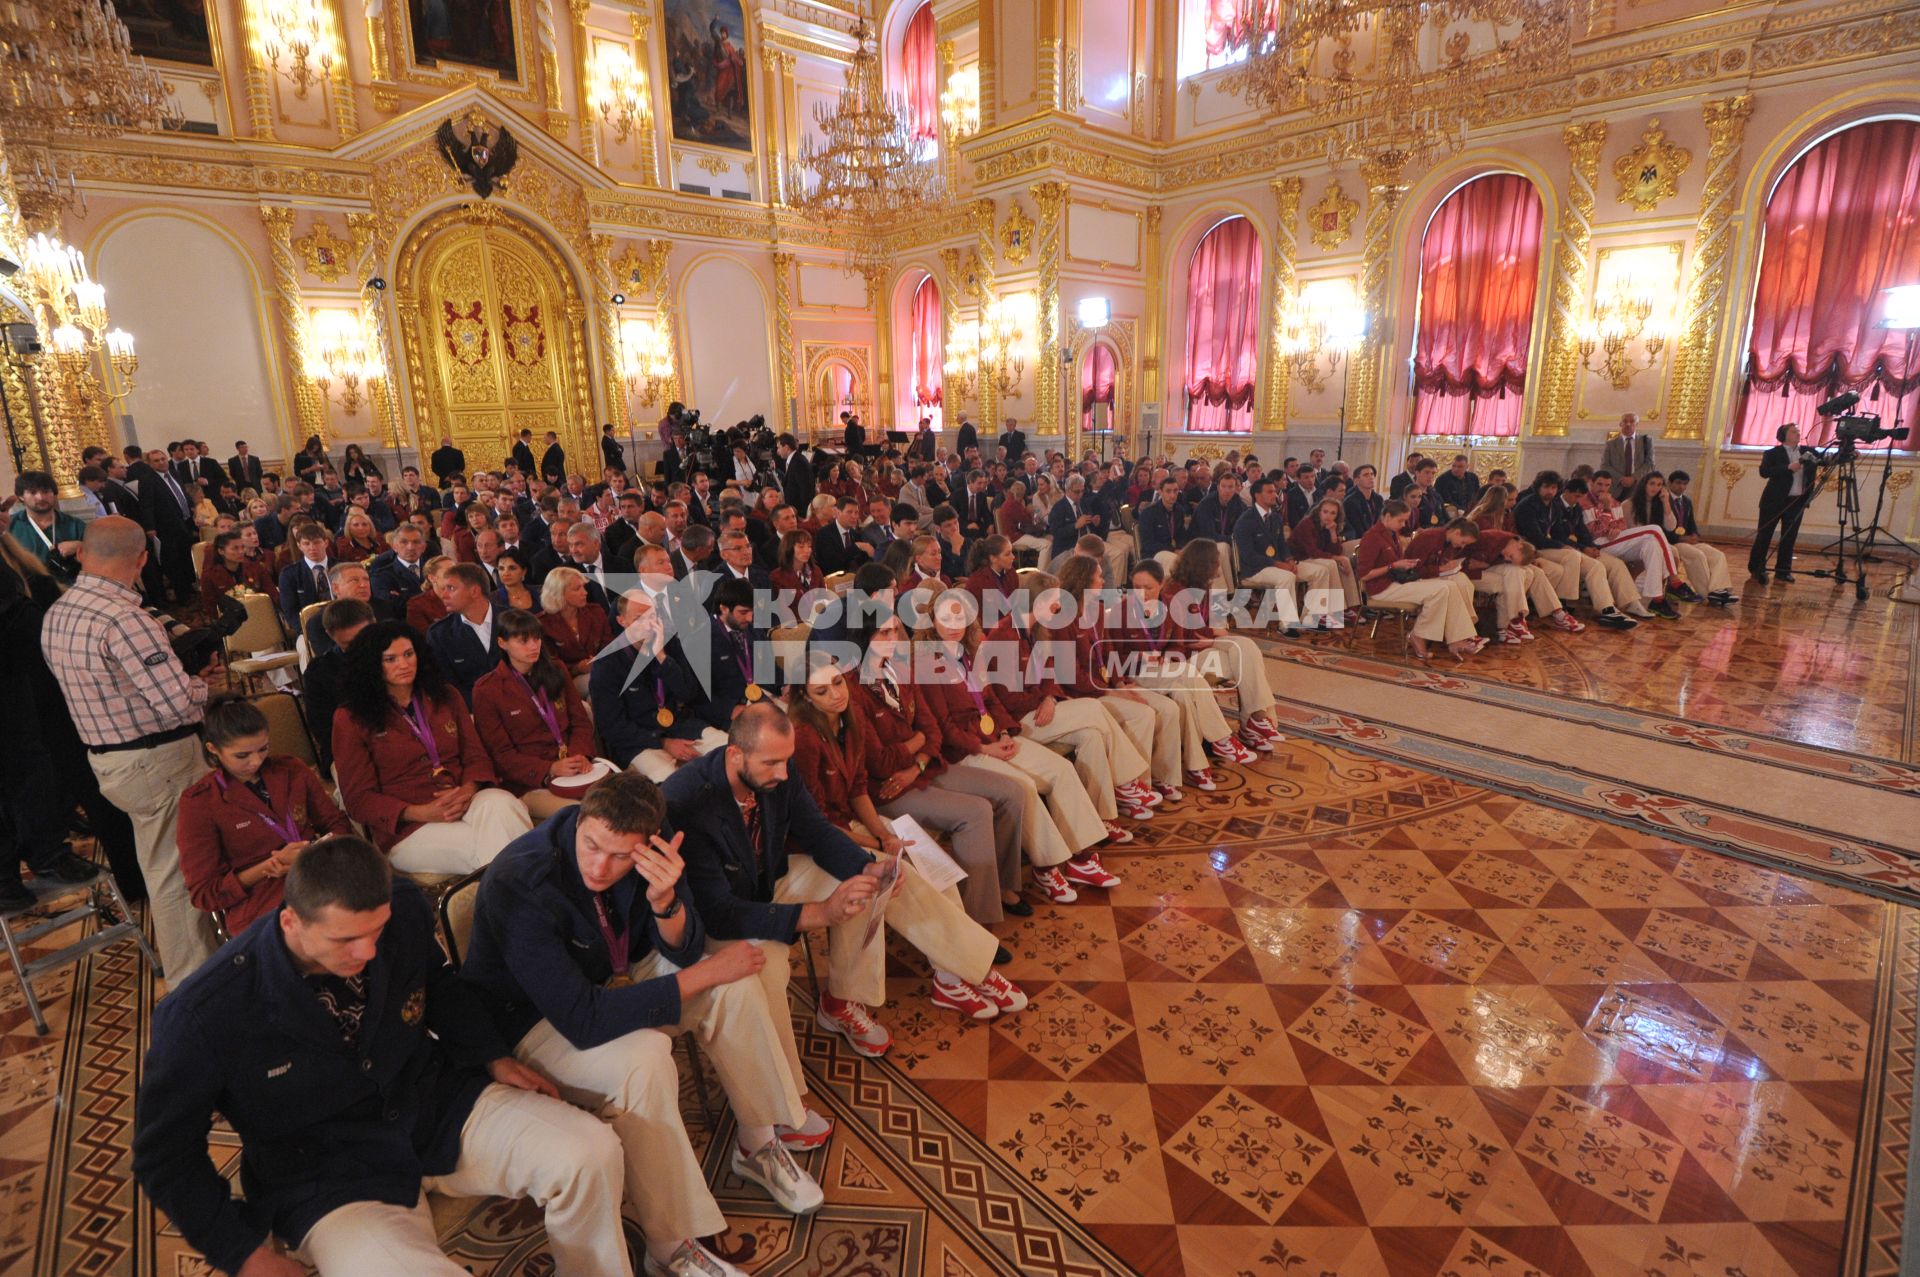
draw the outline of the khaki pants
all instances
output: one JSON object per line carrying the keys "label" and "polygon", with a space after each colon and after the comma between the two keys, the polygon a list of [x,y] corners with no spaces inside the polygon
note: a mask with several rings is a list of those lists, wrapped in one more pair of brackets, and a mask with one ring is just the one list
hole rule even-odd
{"label": "khaki pants", "polygon": [[438,1245],[425,1190],[464,1196],[530,1197],[542,1206],[557,1277],[630,1277],[632,1272],[620,1216],[622,1169],[619,1140],[603,1122],[563,1101],[496,1084],[483,1089],[462,1131],[459,1162],[450,1174],[426,1180],[419,1200],[410,1208],[369,1201],[356,1202],[327,1213],[309,1231],[298,1247],[324,1277],[466,1277],[468,1270],[448,1259]]}
{"label": "khaki pants", "polygon": [[[885,930],[891,927],[927,958],[932,966],[974,984],[986,978],[999,945],[992,935],[970,919],[949,895],[937,892],[909,866],[901,875],[896,892],[882,906],[886,925],[875,932],[871,943],[863,943],[870,917],[864,912],[829,930],[827,990],[835,997],[873,1007],[885,1004]],[[788,872],[775,887],[775,903],[809,903],[827,899],[840,883],[809,856],[791,856]],[[756,941],[767,951],[760,982],[768,1008],[788,1008],[789,946],[777,941]],[[788,1013],[771,1016],[788,1070],[802,1093],[806,1088]],[[721,943],[709,940],[710,950]]]}
{"label": "khaki pants", "polygon": [[[641,1029],[591,1049],[574,1048],[548,1020],[538,1022],[514,1048],[515,1057],[553,1079],[567,1101],[609,1122],[624,1152],[626,1197],[649,1240],[664,1244],[723,1232],[727,1227],[685,1132],[679,1108],[679,1080],[670,1033],[689,1030],[712,1061],[740,1126],[803,1125],[807,1118],[761,981],[745,979],[704,992],[683,1002],[680,1023],[669,1030]],[[679,969],[656,952],[628,968],[636,982],[673,973]],[[787,1003],[781,999],[778,1019],[787,1020]]]}
{"label": "khaki pants", "polygon": [[1292,628],[1299,626],[1299,613],[1295,597],[1297,574],[1277,566],[1265,566],[1253,569],[1243,563],[1238,582],[1240,588],[1251,590],[1270,589],[1274,590],[1274,603],[1283,625]]}
{"label": "khaki pants", "polygon": [[1732,587],[1726,554],[1716,546],[1703,541],[1675,543],[1671,548],[1685,568],[1689,582],[1697,590],[1703,593],[1730,592]]}
{"label": "khaki pants", "polygon": [[146,886],[157,949],[169,987],[174,988],[214,953],[217,943],[211,917],[193,907],[180,867],[177,839],[177,814],[180,794],[207,769],[198,739],[192,736],[148,748],[87,755],[103,796],[127,815],[134,829],[137,857]]}
{"label": "khaki pants", "polygon": [[1593,608],[1603,612],[1613,608],[1630,609],[1640,606],[1641,596],[1635,587],[1632,574],[1622,560],[1610,555],[1589,556],[1574,548],[1539,550],[1536,562],[1547,574],[1549,583],[1561,600],[1577,600],[1584,589]]}
{"label": "khaki pants", "polygon": [[392,867],[406,873],[461,874],[486,867],[507,844],[533,827],[527,806],[518,798],[504,789],[487,788],[477,791],[461,821],[427,823],[395,844],[388,854]]}
{"label": "khaki pants", "polygon": [[[643,751],[632,760],[631,768],[657,784],[662,783],[675,772],[680,764],[664,749],[652,749]],[[727,744],[727,734],[711,727],[706,727],[696,741],[702,756]]]}
{"label": "khaki pants", "polygon": [[1179,738],[1184,770],[1199,771],[1210,767],[1204,743],[1220,740],[1232,734],[1213,692],[1203,677],[1188,671],[1173,672],[1144,662],[1134,679],[1142,687],[1173,702],[1180,714]]}
{"label": "khaki pants", "polygon": [[1105,838],[1106,828],[1071,763],[1041,744],[1015,737],[1016,757],[1008,762],[982,754],[970,755],[957,766],[985,769],[1014,778],[1023,785],[1023,830],[1027,857],[1036,869],[1056,866]]}
{"label": "khaki pants", "polygon": [[1004,920],[1003,890],[1018,890],[1021,880],[1022,834],[1025,818],[1025,792],[1017,781],[982,769],[947,767],[927,785],[910,789],[888,803],[877,805],[878,812],[890,820],[906,814],[930,832],[945,835],[953,857],[968,874],[957,886],[966,914],[981,925],[994,925]]}
{"label": "khaki pants", "polygon": [[1123,531],[1114,531],[1105,535],[1106,551],[1103,557],[1104,578],[1109,588],[1119,588],[1125,584],[1134,548],[1133,536]]}
{"label": "khaki pants", "polygon": [[1296,575],[1305,585],[1303,614],[1309,618],[1341,614],[1347,609],[1348,600],[1358,598],[1352,583],[1352,566],[1344,559],[1323,558],[1297,561]]}
{"label": "khaki pants", "polygon": [[1119,812],[1113,791],[1116,785],[1145,777],[1148,769],[1147,760],[1140,750],[1121,732],[1095,699],[1068,698],[1057,701],[1053,717],[1044,728],[1036,725],[1033,711],[1024,716],[1020,723],[1022,737],[1066,754],[1072,761],[1082,785],[1102,819],[1110,822]]}
{"label": "khaki pants", "polygon": [[520,796],[523,804],[532,820],[538,823],[567,808],[578,805],[579,799],[562,798],[546,788],[535,788]]}
{"label": "khaki pants", "polygon": [[1181,785],[1183,733],[1181,709],[1170,697],[1142,688],[1131,688],[1103,696],[1096,702],[1113,721],[1119,738],[1144,746],[1148,756],[1149,780],[1171,787]]}
{"label": "khaki pants", "polygon": [[1271,691],[1264,657],[1253,640],[1237,634],[1224,634],[1215,638],[1208,651],[1220,653],[1224,660],[1224,675],[1234,681],[1239,714],[1243,724],[1251,715],[1269,716],[1276,701]]}
{"label": "khaki pants", "polygon": [[1424,641],[1452,643],[1471,638],[1475,632],[1473,607],[1453,580],[1425,578],[1416,581],[1393,583],[1372,597],[1377,602],[1418,605],[1419,611],[1412,632]]}
{"label": "khaki pants", "polygon": [[1525,616],[1531,611],[1545,617],[1560,609],[1560,601],[1538,564],[1523,566],[1503,562],[1488,567],[1474,587],[1476,593],[1492,595],[1495,600],[1497,622],[1503,629],[1517,616]]}

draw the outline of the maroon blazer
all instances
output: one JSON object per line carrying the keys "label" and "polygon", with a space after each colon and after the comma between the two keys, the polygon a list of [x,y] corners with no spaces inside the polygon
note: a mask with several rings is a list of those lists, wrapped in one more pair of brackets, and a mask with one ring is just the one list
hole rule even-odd
{"label": "maroon blazer", "polygon": [[[545,785],[548,766],[559,757],[558,748],[527,687],[514,673],[510,665],[503,661],[475,682],[472,699],[472,715],[476,729],[505,788],[519,796]],[[564,695],[552,706],[566,742],[567,754],[591,757],[595,752],[594,728],[571,677],[562,677]]]}
{"label": "maroon blazer", "polygon": [[981,689],[984,712],[993,718],[994,732],[991,738],[982,737],[980,722],[981,708],[977,706],[963,683],[956,679],[929,681],[919,687],[940,727],[942,752],[948,761],[957,763],[974,754],[980,753],[987,742],[1018,734],[1018,717],[1001,697],[1000,690],[988,682]]}
{"label": "maroon blazer", "polygon": [[1066,694],[1049,671],[1045,678],[1033,679],[1034,645],[1014,627],[1011,617],[1003,617],[985,637],[986,644],[995,645],[995,659],[1004,663],[1008,658],[1005,653],[1017,650],[1021,676],[1018,688],[1001,686],[997,689],[1003,702],[1020,718],[1037,709],[1045,698],[1065,699]]}
{"label": "maroon blazer", "polygon": [[1342,544],[1319,523],[1316,510],[1294,525],[1289,540],[1291,548],[1297,560],[1324,559],[1337,559],[1345,556]]}
{"label": "maroon blazer", "polygon": [[783,590],[791,592],[796,601],[811,591],[824,589],[824,574],[818,564],[810,561],[802,574],[784,569],[777,569],[771,573],[771,585],[777,591]]}
{"label": "maroon blazer", "polygon": [[230,571],[219,561],[210,556],[200,576],[203,609],[210,615],[218,616],[217,598],[231,590],[237,584],[243,583],[256,592],[268,595],[277,611],[279,600],[277,584],[267,564],[260,560],[243,560],[238,576]]}
{"label": "maroon blazer", "polygon": [[870,739],[858,700],[849,700],[846,742],[829,739],[805,722],[794,720],[793,772],[803,783],[827,819],[840,826],[852,826],[858,821],[851,804],[860,795],[869,795],[877,780],[870,769]]}
{"label": "maroon blazer", "polygon": [[498,784],[498,775],[457,692],[451,691],[428,706],[428,718],[446,775],[434,777],[427,754],[402,712],[393,708],[381,728],[370,732],[343,707],[336,710],[332,732],[334,769],[348,814],[367,828],[377,846],[385,852],[421,826],[402,817],[405,807],[430,801],[443,790],[471,782],[483,788]]}
{"label": "maroon blazer", "polygon": [[593,659],[612,639],[612,626],[604,609],[590,602],[578,609],[574,625],[570,627],[562,613],[542,613],[539,618],[552,654],[569,668],[579,662]]}
{"label": "maroon blazer", "polygon": [[406,602],[406,622],[423,636],[434,622],[444,618],[447,614],[446,609],[436,593],[429,587]]}
{"label": "maroon blazer", "polygon": [[263,861],[289,841],[302,841],[351,832],[349,823],[314,770],[299,760],[274,754],[263,765],[258,777],[269,793],[273,820],[283,823],[291,817],[299,837],[290,840],[268,823],[268,812],[248,786],[235,782],[221,783],[222,772],[206,772],[181,794],[177,819],[177,840],[182,874],[195,907],[207,912],[223,911],[228,932],[234,935],[254,920],[279,908],[283,898],[283,878],[266,878],[248,887],[239,881],[238,873]]}
{"label": "maroon blazer", "polygon": [[333,559],[337,562],[364,562],[383,552],[385,547],[377,540],[370,546],[361,546],[343,534],[336,537],[333,544]]}
{"label": "maroon blazer", "polygon": [[1019,588],[1017,571],[1011,570],[997,577],[989,568],[983,566],[966,577],[961,586],[977,600],[984,610],[990,590],[1000,596],[999,604],[1004,612],[1006,602]]}
{"label": "maroon blazer", "polygon": [[942,755],[942,731],[924,687],[910,681],[898,682],[899,708],[890,707],[877,682],[849,683],[853,697],[861,705],[870,734],[869,760],[876,785],[898,771],[915,765],[915,755],[907,750],[905,743],[918,732],[926,737],[921,750],[931,761],[913,788],[920,788],[944,771],[947,765]]}
{"label": "maroon blazer", "polygon": [[1356,552],[1356,573],[1368,595],[1376,595],[1389,588],[1394,583],[1389,575],[1383,574],[1371,580],[1367,580],[1367,574],[1407,556],[1402,554],[1398,535],[1380,523],[1375,523],[1365,533]]}

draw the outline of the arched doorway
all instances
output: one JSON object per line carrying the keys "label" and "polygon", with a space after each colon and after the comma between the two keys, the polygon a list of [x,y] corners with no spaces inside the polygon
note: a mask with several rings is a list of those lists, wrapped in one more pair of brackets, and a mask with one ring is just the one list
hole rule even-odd
{"label": "arched doorway", "polygon": [[442,436],[451,437],[474,467],[496,467],[504,460],[512,438],[523,428],[533,431],[537,451],[547,430],[558,434],[573,467],[592,473],[597,456],[586,375],[585,315],[573,274],[550,244],[533,229],[490,208],[482,217],[464,207],[433,216],[414,231],[401,252],[398,299],[420,446],[429,451]]}

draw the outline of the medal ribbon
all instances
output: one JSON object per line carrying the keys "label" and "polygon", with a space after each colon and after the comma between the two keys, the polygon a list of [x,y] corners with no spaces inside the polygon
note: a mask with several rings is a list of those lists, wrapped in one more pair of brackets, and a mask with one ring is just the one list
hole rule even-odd
{"label": "medal ribbon", "polygon": [[983,693],[973,674],[973,664],[971,658],[961,655],[960,662],[963,672],[963,683],[979,713],[985,717],[986,711]]}
{"label": "medal ribbon", "polygon": [[615,978],[627,975],[631,930],[616,934],[601,893],[596,893],[593,898],[597,924],[603,937],[613,969]]}
{"label": "medal ribbon", "polygon": [[437,774],[444,770],[440,755],[428,716],[426,704],[420,694],[414,693],[407,715],[409,726],[427,754],[431,770]]}
{"label": "medal ribbon", "polygon": [[[267,826],[286,843],[300,842],[300,833],[298,825],[290,811],[283,824],[268,804],[263,803],[262,817]],[[225,798],[229,788],[228,778],[224,772],[216,772],[214,781]]]}
{"label": "medal ribbon", "polygon": [[512,670],[513,675],[533,701],[537,713],[553,738],[555,744],[564,750],[566,743],[565,735],[559,723],[557,712],[550,699],[543,690],[535,689],[520,671]]}

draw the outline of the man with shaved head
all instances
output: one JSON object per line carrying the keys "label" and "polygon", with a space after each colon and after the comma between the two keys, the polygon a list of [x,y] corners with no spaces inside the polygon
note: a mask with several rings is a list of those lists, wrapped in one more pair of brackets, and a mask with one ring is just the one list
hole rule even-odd
{"label": "man with shaved head", "polygon": [[159,951],[167,980],[175,987],[213,952],[215,939],[210,918],[192,905],[179,864],[175,827],[179,796],[206,767],[196,736],[209,688],[203,677],[190,677],[173,650],[164,626],[142,608],[138,585],[148,552],[147,536],[140,523],[110,515],[88,524],[79,554],[82,572],[73,587],[49,608],[40,636],[48,664],[60,685],[103,795],[132,820],[136,851],[146,883]]}

